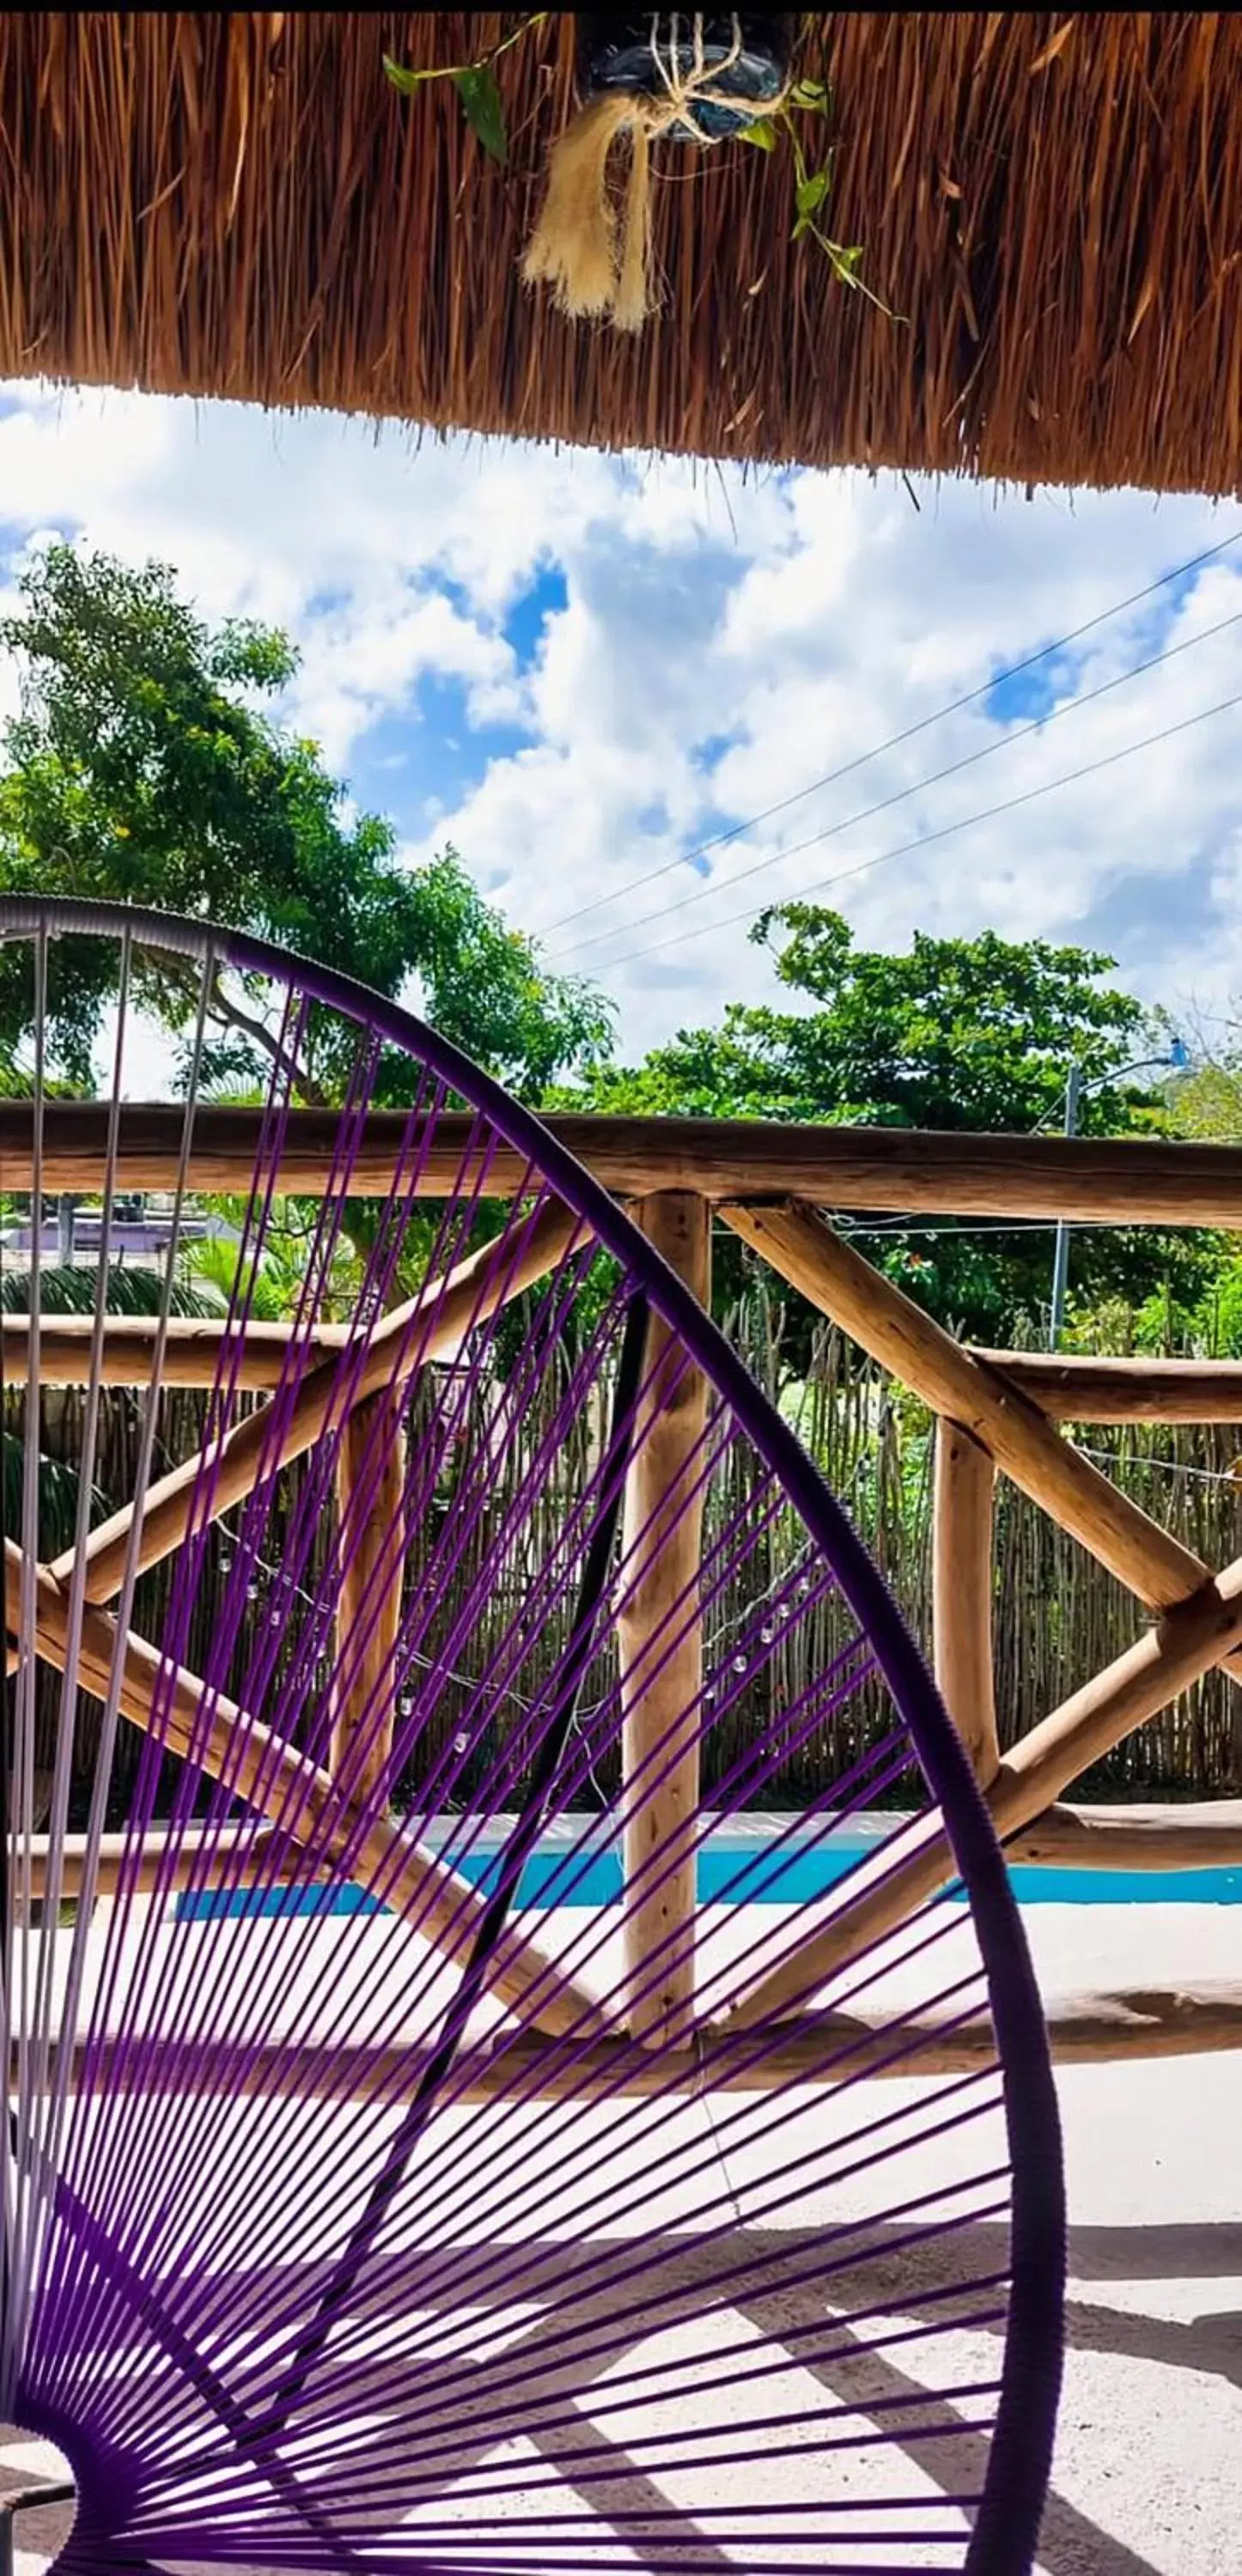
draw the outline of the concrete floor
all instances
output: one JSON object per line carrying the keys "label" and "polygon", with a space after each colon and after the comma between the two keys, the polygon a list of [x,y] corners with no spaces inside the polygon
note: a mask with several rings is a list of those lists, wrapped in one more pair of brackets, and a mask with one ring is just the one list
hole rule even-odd
{"label": "concrete floor", "polygon": [[[1056,2469],[1040,2558],[1042,2576],[1235,2576],[1242,2504],[1242,2055],[1061,2071],[1071,2218],[1069,2346]],[[1242,1915],[1235,1908],[1138,1906],[1033,1907],[1026,1918],[1045,1994],[1235,1974]],[[49,2566],[70,2516],[51,2511],[18,2517],[16,2569],[24,2576]],[[55,2455],[0,2428],[0,2491],[56,2471]],[[554,2456],[567,2500],[592,2490],[574,2489],[573,2428],[589,2416],[581,2395]],[[736,2158],[734,2176],[742,2199],[758,2183],[762,2151],[756,2144]],[[617,2473],[630,2504],[652,2492],[631,2460]],[[554,2200],[542,2215],[541,2236],[558,2240]],[[964,2420],[957,2463],[966,2466],[974,2443]],[[515,2311],[513,2350],[532,2329]],[[746,2559],[719,2550],[710,2563],[738,2567]],[[695,2346],[710,2374],[710,2333]],[[764,2463],[758,2460],[751,2483],[761,2493]],[[675,2231],[678,2211],[672,2206],[661,2220]]]}

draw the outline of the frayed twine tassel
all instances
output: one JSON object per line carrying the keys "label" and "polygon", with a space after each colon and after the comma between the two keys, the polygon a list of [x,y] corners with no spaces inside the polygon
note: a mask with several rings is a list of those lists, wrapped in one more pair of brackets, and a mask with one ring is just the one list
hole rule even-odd
{"label": "frayed twine tassel", "polygon": [[[527,284],[549,283],[560,311],[573,318],[610,318],[615,328],[632,332],[641,329],[652,305],[650,278],[650,98],[612,91],[590,102],[567,126],[550,153],[545,201],[522,266]],[[620,222],[608,189],[607,165],[615,143],[627,132],[631,143],[630,170]],[[663,110],[656,110],[661,123],[668,122]]]}
{"label": "frayed twine tassel", "polygon": [[[570,122],[551,151],[543,210],[522,264],[526,283],[551,285],[558,308],[570,318],[609,318],[617,330],[639,332],[652,309],[651,254],[650,147],[652,140],[676,127],[706,145],[713,139],[698,123],[696,111],[707,103],[738,112],[739,98],[718,84],[742,53],[742,23],[734,14],[732,46],[726,60],[710,70],[705,61],[702,17],[692,17],[693,47],[691,70],[682,72],[673,19],[674,41],[666,57],[658,43],[658,17],[652,23],[651,54],[661,86],[653,93],[606,92],[589,102]],[[608,186],[608,161],[614,145],[625,134],[630,138],[631,160],[620,223]],[[753,115],[774,115],[789,93],[788,81],[777,97],[754,105]]]}

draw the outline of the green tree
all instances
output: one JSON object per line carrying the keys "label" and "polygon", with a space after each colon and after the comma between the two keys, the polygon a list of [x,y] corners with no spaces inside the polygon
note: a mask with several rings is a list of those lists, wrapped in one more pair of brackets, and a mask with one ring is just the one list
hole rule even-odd
{"label": "green tree", "polygon": [[[173,572],[154,562],[140,570],[57,542],[23,572],[18,611],[0,622],[0,642],[20,661],[21,709],[0,736],[0,891],[107,898],[199,916],[273,940],[413,1004],[478,1060],[534,1100],[558,1077],[601,1061],[611,1042],[610,1005],[583,980],[547,973],[535,947],[478,894],[452,848],[419,869],[399,865],[391,823],[372,813],[354,817],[313,742],[295,737],[270,712],[298,666],[286,634],[243,619],[209,626],[177,595]],[[115,950],[106,943],[53,948],[49,960],[49,1060],[70,1081],[89,1084],[100,1023],[114,988]],[[211,1079],[241,1088],[266,1076],[276,1039],[237,978],[220,978],[213,999]],[[30,954],[21,943],[0,953],[0,1054],[17,1055],[32,1019]],[[141,999],[174,1034],[187,1030],[198,981],[174,961],[146,970]],[[312,1027],[299,1064],[303,1097],[331,1096],[341,1075],[325,1020]],[[399,1098],[404,1072],[395,1060],[384,1087]]]}
{"label": "green tree", "polygon": [[1242,1050],[1239,1046],[1239,1025],[1235,1003],[1226,1022],[1223,1045],[1214,1030],[1209,1040],[1202,1029],[1194,1031],[1192,1062],[1172,1087],[1170,1108],[1174,1132],[1192,1140],[1236,1145],[1242,1138]]}
{"label": "green tree", "polygon": [[[991,931],[971,940],[916,936],[905,953],[861,950],[842,916],[818,905],[795,903],[765,913],[751,936],[774,954],[777,977],[799,999],[797,1008],[731,1004],[718,1028],[683,1031],[635,1068],[601,1065],[585,1087],[599,1110],[1026,1133],[1061,1122],[1067,1069],[1076,1060],[1084,1077],[1080,1124],[1085,1133],[1121,1133],[1162,1123],[1161,1098],[1122,1078],[1122,1067],[1163,1045],[1158,1025],[1137,999],[1106,980],[1114,961],[1095,952],[1038,941],[1008,942]],[[859,1245],[933,1310],[978,1338],[1004,1338],[1018,1316],[1036,1317],[1048,1298],[1051,1232],[912,1225],[877,1216]],[[1185,1239],[1103,1231],[1075,1234],[1073,1281],[1079,1299],[1119,1292],[1137,1302],[1153,1292],[1171,1269],[1183,1294],[1202,1269],[1202,1251]]]}

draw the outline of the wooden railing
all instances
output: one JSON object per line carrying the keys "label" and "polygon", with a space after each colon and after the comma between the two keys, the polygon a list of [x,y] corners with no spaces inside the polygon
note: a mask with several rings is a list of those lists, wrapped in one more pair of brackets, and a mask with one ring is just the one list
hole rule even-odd
{"label": "wooden railing", "polygon": [[[621,1200],[698,1298],[706,1296],[712,1214],[936,1413],[933,1615],[936,1674],[1010,1857],[1029,1865],[1155,1871],[1242,1864],[1242,1799],[1166,1808],[1090,1808],[1064,1802],[1076,1778],[1215,1664],[1242,1683],[1242,1560],[1218,1573],[1123,1494],[1058,1426],[1064,1422],[1242,1422],[1242,1363],[1089,1359],[972,1350],[958,1343],[837,1234],[822,1210],[1039,1217],[1242,1229],[1242,1150],[1161,1143],[801,1128],[671,1120],[558,1118],[555,1132]],[[1142,1610],[1134,1644],[1001,1755],[994,1698],[991,1626],[993,1502],[997,1474],[1008,1476],[1133,1593]],[[665,1741],[698,1688],[702,1641],[691,1633],[650,1685],[625,1685],[694,1563],[698,1518],[677,1508],[678,1484],[701,1431],[704,1390],[691,1376],[634,1453],[628,1508],[634,1528],[675,1524],[675,1565],[657,1548],[631,1596],[619,1636],[628,1772]],[[1084,1998],[1052,2019],[1058,2053],[1080,2059],[1242,2045],[1242,1987]],[[690,1854],[649,1899],[626,1912],[627,1962],[633,1977],[659,1942],[670,1967],[634,2022],[634,2040],[661,2041],[701,2076],[707,2042],[727,2083],[729,2034],[693,2023],[694,1870]],[[894,1927],[953,1873],[948,1845],[939,1834],[750,1991],[732,2028],[784,2011],[864,1942]],[[104,1160],[104,1110],[57,1102],[44,1111],[43,1188],[85,1195],[98,1188]],[[202,1192],[244,1192],[254,1169],[258,1113],[208,1107],[196,1117],[188,1181]],[[122,1109],[116,1187],[154,1191],[174,1186],[183,1132],[179,1108]],[[697,1745],[689,1738],[642,1820],[642,1850],[626,1851],[632,1872],[657,1843],[684,1846],[698,1796]],[[314,1196],[333,1170],[333,1116],[300,1110],[287,1119],[279,1175],[289,1192]],[[393,1487],[361,1529],[360,1585],[379,1561],[387,1606],[374,1653],[389,1656],[401,1582]],[[175,1318],[169,1332],[164,1376],[185,1387],[214,1382],[221,1327]],[[384,1191],[395,1176],[404,1113],[372,1114],[351,1177],[358,1194]],[[90,1320],[55,1318],[42,1326],[40,1377],[71,1382],[87,1373]],[[104,1374],[114,1384],[145,1380],[154,1326],[118,1318],[105,1329]],[[31,1187],[31,1110],[21,1102],[0,1105],[0,1191]],[[468,1122],[444,1117],[419,1175],[426,1196],[460,1188]],[[296,1406],[299,1442],[310,1439],[345,1331],[323,1328]],[[282,1327],[248,1326],[239,1384],[270,1389],[280,1369]],[[129,1533],[126,1514],[91,1536],[90,1602],[106,1600]],[[175,1542],[184,1522],[186,1482],[176,1471],[159,1492],[143,1564]],[[773,2080],[821,2062],[826,2019],[793,2022]],[[21,1381],[28,1357],[24,1318],[3,1318],[4,1380]],[[499,1152],[479,1178],[488,1194],[505,1197],[526,1177],[519,1159]],[[988,2043],[985,2029],[958,2031],[938,2054],[945,2064],[974,2064]],[[243,1423],[219,1490],[226,1502],[246,1489],[248,1439]],[[337,1711],[332,1763],[349,1762],[351,1705]],[[361,1395],[383,1403],[382,1351],[373,1351]],[[139,1654],[122,1704],[139,1705],[150,1684]],[[353,1508],[350,1443],[342,1446],[340,1509]],[[47,1653],[56,1661],[56,1603],[49,1595]]]}

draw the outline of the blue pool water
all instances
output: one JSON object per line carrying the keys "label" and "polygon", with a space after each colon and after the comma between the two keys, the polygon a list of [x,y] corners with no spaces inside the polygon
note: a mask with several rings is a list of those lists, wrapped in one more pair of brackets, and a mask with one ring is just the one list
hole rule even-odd
{"label": "blue pool water", "polygon": [[[894,1830],[895,1818],[877,1815],[851,1819],[849,1830],[818,1843],[797,1826],[781,1841],[790,1820],[775,1815],[733,1820],[708,1832],[697,1861],[698,1896],[701,1903],[800,1904],[824,1895]],[[1147,1873],[1016,1867],[1010,1873],[1019,1904],[1242,1904],[1242,1869],[1204,1869]],[[541,1910],[556,1904],[591,1910],[621,1900],[622,1856],[605,1842],[567,1862],[567,1841],[581,1826],[564,1820],[549,1830],[522,1873],[518,1902]],[[352,1887],[189,1891],[176,1900],[179,1921],[335,1916],[378,1912],[377,1901]],[[453,1866],[483,1893],[494,1887],[501,1862],[501,1841],[493,1824]],[[460,1820],[439,1820],[427,1833],[428,1844],[446,1846],[454,1835],[463,1839]]]}

